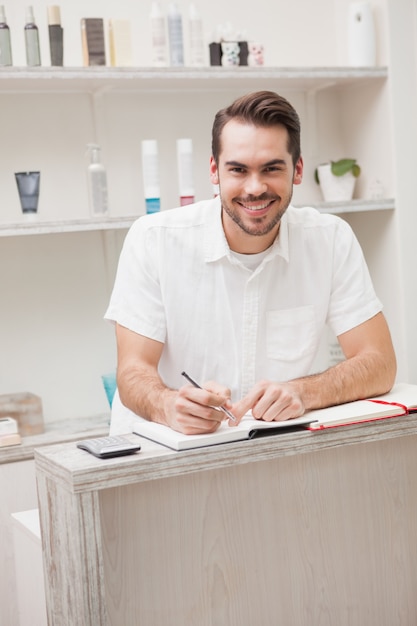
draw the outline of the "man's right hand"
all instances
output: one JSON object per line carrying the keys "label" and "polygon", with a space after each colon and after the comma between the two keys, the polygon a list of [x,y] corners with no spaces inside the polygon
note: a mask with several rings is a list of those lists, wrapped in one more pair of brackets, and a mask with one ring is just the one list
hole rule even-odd
{"label": "man's right hand", "polygon": [[230,390],[214,382],[211,381],[205,384],[203,389],[197,388],[190,384],[186,384],[176,391],[167,389],[164,403],[166,422],[168,426],[177,431],[187,434],[200,434],[214,432],[225,418],[225,413],[218,407],[225,406],[230,408],[231,404],[230,399]]}

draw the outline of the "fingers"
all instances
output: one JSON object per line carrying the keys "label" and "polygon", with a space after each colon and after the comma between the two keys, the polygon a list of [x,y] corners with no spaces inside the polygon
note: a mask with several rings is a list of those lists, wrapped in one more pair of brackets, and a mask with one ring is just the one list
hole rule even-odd
{"label": "fingers", "polygon": [[198,388],[189,384],[185,385],[178,390],[175,400],[172,413],[169,418],[170,426],[175,429],[186,434],[197,434],[211,432],[215,431],[220,425],[225,418],[225,414],[219,407],[230,405],[230,390],[213,382],[205,384],[205,388]]}
{"label": "fingers", "polygon": [[246,413],[251,410],[252,414],[255,419],[261,419],[265,421],[280,421],[294,418],[303,415],[305,410],[304,405],[300,396],[296,390],[288,383],[273,383],[269,381],[261,381],[255,385],[249,393],[240,401],[232,406],[232,412],[239,420]]}
{"label": "fingers", "polygon": [[178,392],[179,397],[188,400],[206,408],[208,407],[212,409],[217,407],[218,408],[230,402],[230,390],[213,382],[204,383],[204,388],[197,388],[188,384],[180,388]]}

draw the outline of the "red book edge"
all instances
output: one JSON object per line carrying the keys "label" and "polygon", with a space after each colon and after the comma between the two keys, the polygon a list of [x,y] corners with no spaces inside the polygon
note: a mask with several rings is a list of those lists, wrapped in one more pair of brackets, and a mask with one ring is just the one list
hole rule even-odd
{"label": "red book edge", "polygon": [[350,422],[334,424],[317,424],[317,422],[313,422],[307,426],[307,430],[316,431],[323,430],[331,428],[336,428],[342,426],[348,426],[371,422],[374,421],[388,419],[396,417],[400,417],[409,414],[409,410],[407,406],[397,402],[390,402],[381,400],[371,399],[368,398],[367,400],[375,403],[394,406],[402,408],[403,412],[401,413],[396,413],[392,415],[379,416],[375,417],[368,417],[367,419]]}

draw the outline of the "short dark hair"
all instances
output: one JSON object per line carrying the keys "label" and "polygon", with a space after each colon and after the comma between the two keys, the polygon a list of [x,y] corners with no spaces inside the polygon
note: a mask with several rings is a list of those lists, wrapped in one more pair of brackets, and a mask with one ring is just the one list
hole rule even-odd
{"label": "short dark hair", "polygon": [[262,127],[268,127],[278,125],[284,126],[288,132],[288,150],[292,157],[294,167],[301,155],[300,134],[300,120],[295,108],[284,98],[275,92],[266,90],[247,94],[237,99],[233,103],[217,112],[212,129],[212,154],[217,165],[221,150],[221,134],[225,125],[232,119]]}

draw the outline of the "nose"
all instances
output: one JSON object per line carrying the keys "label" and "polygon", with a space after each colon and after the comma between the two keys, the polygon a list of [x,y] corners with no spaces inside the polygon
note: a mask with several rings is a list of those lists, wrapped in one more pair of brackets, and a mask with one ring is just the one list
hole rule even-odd
{"label": "nose", "polygon": [[266,182],[262,175],[262,174],[255,172],[247,176],[245,183],[245,192],[247,195],[258,196],[266,192],[268,187]]}

